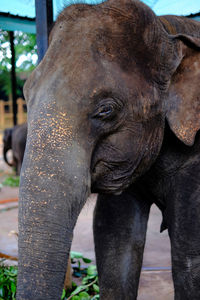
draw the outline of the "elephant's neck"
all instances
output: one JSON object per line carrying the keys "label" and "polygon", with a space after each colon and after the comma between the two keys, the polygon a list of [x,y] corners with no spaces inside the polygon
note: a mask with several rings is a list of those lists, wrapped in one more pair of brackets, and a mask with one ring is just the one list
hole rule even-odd
{"label": "elephant's neck", "polygon": [[[160,208],[164,208],[169,197],[173,197],[177,191],[176,182],[182,180],[183,182],[194,175],[198,184],[200,177],[200,132],[196,135],[195,143],[192,147],[184,145],[181,141],[180,142],[170,129],[166,123],[165,133],[162,147],[159,155],[156,161],[149,171],[145,175],[141,180],[141,184],[145,185],[151,198],[151,201],[157,203]],[[193,182],[187,185],[192,187],[196,183]],[[195,174],[191,174],[194,172],[194,164],[196,169]],[[194,191],[196,189],[193,187]],[[184,183],[183,186],[184,189]]]}

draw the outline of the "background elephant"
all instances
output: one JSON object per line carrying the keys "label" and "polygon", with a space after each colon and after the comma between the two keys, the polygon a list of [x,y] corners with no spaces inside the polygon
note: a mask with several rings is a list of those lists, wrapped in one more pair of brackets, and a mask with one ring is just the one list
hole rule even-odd
{"label": "background elephant", "polygon": [[200,267],[200,183],[200,139],[198,131],[200,127],[200,101],[199,97],[200,61],[200,23],[185,18],[173,16],[158,17],[142,2],[131,0],[110,0],[98,5],[81,4],[68,7],[61,13],[50,35],[50,46],[43,60],[26,82],[24,91],[28,107],[28,136],[21,178],[19,213],[19,249],[18,300],[60,299],[74,227],[80,211],[91,192],[99,192],[95,213],[94,226],[95,248],[99,275],[101,300],[136,299],[143,254],[148,217],[151,204],[156,203],[163,213],[162,229],[168,228],[172,251],[172,265],[176,300],[193,299],[200,299],[200,285],[199,281]]}
{"label": "background elephant", "polygon": [[[14,166],[16,169],[16,174],[19,175],[20,173],[22,163],[25,149],[27,134],[27,123],[25,123],[21,125],[17,125],[12,128],[8,128],[4,130],[3,143],[3,156],[6,163],[10,166]],[[9,162],[7,158],[7,153],[11,148],[12,150],[13,158],[13,162]]]}

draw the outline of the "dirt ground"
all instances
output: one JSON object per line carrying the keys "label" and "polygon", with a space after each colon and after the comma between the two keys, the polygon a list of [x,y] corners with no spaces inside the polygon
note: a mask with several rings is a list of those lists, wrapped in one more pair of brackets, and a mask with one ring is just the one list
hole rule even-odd
{"label": "dirt ground", "polygon": [[[148,226],[147,239],[145,248],[143,264],[143,268],[140,281],[138,300],[170,300],[174,299],[172,279],[171,278],[171,273],[170,246],[167,231],[160,233],[161,214],[157,208],[154,206],[152,207]],[[95,206],[96,196],[92,195],[88,200],[78,219],[74,232],[74,236],[72,246],[72,251],[78,251],[84,254],[84,256],[90,258],[95,264],[94,245],[92,231],[92,217],[94,206]],[[17,256],[17,237],[13,232],[18,231],[17,226],[18,203],[15,202],[0,204],[0,252],[2,252],[13,256]],[[13,173],[12,169],[5,164],[2,157],[2,137],[0,131],[0,184],[6,176]],[[14,199],[18,197],[18,188],[3,187],[0,191],[0,200],[10,199]]]}

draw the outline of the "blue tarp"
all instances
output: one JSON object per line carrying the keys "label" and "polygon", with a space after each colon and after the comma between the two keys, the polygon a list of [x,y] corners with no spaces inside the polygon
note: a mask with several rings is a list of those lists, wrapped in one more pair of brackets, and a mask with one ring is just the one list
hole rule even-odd
{"label": "blue tarp", "polygon": [[[143,0],[143,2],[150,6],[154,11],[158,15],[168,14],[185,15],[195,14],[200,12],[200,0]],[[31,18],[35,18],[35,0],[0,0],[0,12],[9,13],[16,16],[26,17]],[[3,17],[0,16],[0,28],[11,30],[21,30],[31,32],[35,32],[35,25],[34,21],[28,23],[20,21],[16,19],[7,19],[7,24],[6,21],[5,16]],[[80,2],[82,1],[62,0],[53,0],[54,14],[54,19],[56,19],[57,15],[63,8],[71,3],[76,2]],[[83,3],[97,3],[102,2],[102,0],[84,0]]]}

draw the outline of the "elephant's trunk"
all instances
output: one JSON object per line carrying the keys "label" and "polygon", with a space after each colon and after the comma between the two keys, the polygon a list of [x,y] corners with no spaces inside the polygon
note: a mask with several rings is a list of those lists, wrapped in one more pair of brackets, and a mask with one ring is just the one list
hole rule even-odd
{"label": "elephant's trunk", "polygon": [[7,158],[7,154],[8,150],[11,150],[5,147],[3,149],[3,156],[5,161],[8,165],[12,167],[13,165],[13,163],[10,163]]}
{"label": "elephant's trunk", "polygon": [[81,209],[87,199],[90,188],[89,170],[88,166],[87,151],[79,143],[74,140],[66,141],[62,131],[59,132],[60,138],[56,135],[59,131],[53,130],[51,137],[46,132],[43,138],[39,141],[43,130],[35,130],[35,140],[29,135],[21,173],[21,180],[19,210],[19,250],[18,285],[17,300],[56,300],[61,299],[62,288],[63,288],[68,256],[70,249],[74,226]]}

